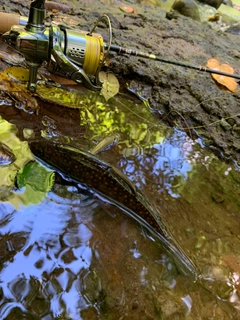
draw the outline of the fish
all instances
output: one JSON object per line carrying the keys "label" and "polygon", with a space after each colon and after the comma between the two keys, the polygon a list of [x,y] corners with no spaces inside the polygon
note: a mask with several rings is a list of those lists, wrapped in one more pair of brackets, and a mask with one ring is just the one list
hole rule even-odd
{"label": "fish", "polygon": [[182,274],[196,278],[199,272],[194,264],[170,233],[162,222],[161,215],[158,209],[154,207],[143,193],[117,168],[103,161],[97,156],[85,151],[66,145],[45,140],[29,142],[29,146],[35,158],[54,169],[59,171],[89,189],[122,209],[126,213],[137,221],[151,232],[156,235],[165,249],[170,255],[176,264],[178,269]]}

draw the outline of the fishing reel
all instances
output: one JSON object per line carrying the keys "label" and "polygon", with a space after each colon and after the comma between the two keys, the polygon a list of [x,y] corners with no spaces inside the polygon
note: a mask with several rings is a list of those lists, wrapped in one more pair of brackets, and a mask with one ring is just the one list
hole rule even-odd
{"label": "fishing reel", "polygon": [[[205,67],[192,65],[187,63],[176,60],[170,60],[166,58],[143,52],[121,47],[115,45],[111,45],[112,37],[112,32],[110,19],[107,15],[103,15],[96,23],[91,31],[87,32],[73,29],[63,25],[57,25],[53,23],[47,26],[45,23],[45,0],[35,0],[31,4],[28,20],[23,17],[11,17],[6,13],[2,13],[0,20],[1,29],[9,26],[10,21],[14,21],[14,25],[11,28],[11,30],[3,34],[4,41],[24,55],[29,67],[29,82],[28,87],[30,91],[35,92],[37,85],[37,71],[44,61],[46,61],[48,70],[53,73],[57,73],[80,84],[82,84],[89,89],[95,91],[100,91],[102,88],[102,83],[99,78],[99,73],[109,51],[122,55],[130,55],[140,57],[157,61],[213,74],[217,74],[233,78],[240,80],[240,75],[221,71],[216,68],[212,69]],[[105,44],[101,35],[93,32],[100,22],[105,20],[107,22],[109,31],[109,45]],[[19,21],[19,25],[15,24],[15,20]]]}
{"label": "fishing reel", "polygon": [[[4,41],[24,55],[29,67],[29,78],[28,89],[32,92],[36,92],[37,82],[37,71],[44,61],[47,61],[47,67],[50,72],[59,74],[80,84],[82,84],[89,89],[95,91],[101,91],[102,84],[99,78],[99,72],[105,60],[106,55],[104,51],[108,52],[111,44],[112,35],[111,24],[107,15],[103,15],[96,23],[90,32],[80,31],[61,25],[56,25],[52,24],[48,26],[45,25],[45,0],[34,0],[31,4],[28,20],[26,26],[16,25],[12,26],[10,31],[6,32],[3,36]],[[93,32],[98,24],[102,19],[107,22],[109,30],[109,47],[106,46],[101,35]]]}

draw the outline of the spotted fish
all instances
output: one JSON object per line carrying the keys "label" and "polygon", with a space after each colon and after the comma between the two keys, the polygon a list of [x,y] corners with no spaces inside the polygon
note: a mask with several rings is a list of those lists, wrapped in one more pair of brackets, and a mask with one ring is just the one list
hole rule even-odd
{"label": "spotted fish", "polygon": [[100,195],[114,203],[156,235],[157,235],[165,249],[170,253],[177,266],[182,273],[196,277],[198,272],[195,266],[171,235],[162,222],[160,212],[154,207],[142,193],[121,171],[88,152],[82,151],[73,147],[42,140],[44,141],[34,141],[30,143],[31,150],[36,157],[54,168],[65,174],[74,180],[90,188]]}

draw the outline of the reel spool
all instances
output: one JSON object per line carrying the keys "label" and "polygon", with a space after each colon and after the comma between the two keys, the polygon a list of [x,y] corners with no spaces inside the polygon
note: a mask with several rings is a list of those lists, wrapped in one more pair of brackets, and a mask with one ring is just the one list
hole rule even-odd
{"label": "reel spool", "polygon": [[91,75],[95,75],[100,65],[102,65],[104,61],[104,44],[102,36],[99,34],[90,35],[87,33],[74,31],[66,28],[65,33],[65,40],[66,44],[65,49],[63,49],[66,56],[70,61],[76,64],[82,68],[86,74]]}
{"label": "reel spool", "polygon": [[[52,46],[51,55],[48,66],[49,72],[58,73],[79,83],[83,83],[85,87],[95,91],[100,91],[102,88],[102,83],[99,78],[99,73],[104,63],[111,46],[112,36],[112,31],[110,19],[107,15],[103,15],[95,24],[92,30],[89,32],[73,29],[63,25],[57,26],[52,25],[50,28],[50,38],[52,38]],[[97,33],[93,33],[100,21],[107,21],[109,32],[109,42],[108,46],[104,44],[103,36]],[[105,53],[105,48],[107,49]]]}
{"label": "reel spool", "polygon": [[[55,26],[51,24],[50,31],[50,39],[52,39],[52,48],[48,66],[49,71],[53,73],[58,73],[79,83],[81,83],[90,90],[99,91],[102,89],[102,83],[99,78],[99,73],[104,63],[111,46],[112,38],[112,29],[110,19],[105,13],[95,24],[90,32],[75,29],[62,25]],[[107,22],[109,31],[109,41],[108,46],[104,44],[103,37],[98,33],[93,33],[101,20]],[[107,49],[105,53],[105,48]]]}

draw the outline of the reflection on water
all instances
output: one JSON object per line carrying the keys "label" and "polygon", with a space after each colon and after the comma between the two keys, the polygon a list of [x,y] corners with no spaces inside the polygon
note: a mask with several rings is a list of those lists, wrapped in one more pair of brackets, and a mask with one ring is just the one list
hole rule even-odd
{"label": "reflection on water", "polygon": [[0,288],[1,292],[0,319],[122,319],[181,319],[210,319],[217,313],[216,319],[237,319],[236,314],[231,305],[223,301],[202,286],[194,283],[186,277],[179,275],[173,263],[156,241],[117,208],[100,200],[93,195],[77,192],[76,186],[67,186],[55,184],[53,189],[39,205],[32,205],[16,210],[7,202],[1,203],[0,209],[1,215],[1,234],[0,241],[1,269]]}
{"label": "reflection on water", "polygon": [[[154,237],[124,214],[120,209],[83,190],[79,191],[79,187],[70,181],[57,180],[49,193],[51,182],[50,173],[35,163],[25,164],[32,159],[30,152],[26,153],[26,144],[21,145],[15,134],[14,128],[10,126],[8,138],[11,148],[18,161],[18,169],[24,168],[15,180],[16,169],[14,162],[1,169],[6,174],[1,176],[0,203],[0,319],[139,319],[240,319],[239,279],[240,275],[240,222],[239,218],[240,196],[240,173],[230,166],[203,150],[183,133],[176,130],[165,137],[155,127],[152,141],[148,135],[150,128],[140,130],[137,135],[131,133],[133,128],[129,128],[127,140],[124,134],[118,150],[119,166],[123,172],[147,194],[151,202],[159,207],[160,211],[175,237],[202,271],[202,278],[195,283],[190,279],[179,274],[176,266]],[[35,178],[43,175],[44,170],[48,182],[43,190],[39,190]],[[145,147],[139,150],[138,140],[146,142]],[[16,179],[21,189],[17,191],[14,183]],[[21,157],[14,152],[16,147]],[[157,143],[158,133],[161,138]]]}
{"label": "reflection on water", "polygon": [[[182,132],[176,131],[169,138],[164,140],[161,145],[154,145],[151,149],[147,148],[140,154],[123,158],[120,162],[120,169],[147,194],[153,203],[158,206],[166,222],[182,246],[188,250],[188,254],[200,268],[203,279],[202,284],[221,300],[231,302],[236,310],[240,310],[239,284],[240,270],[240,260],[239,256],[240,246],[239,236],[240,224],[239,220],[240,194],[239,184],[240,180],[240,173],[234,169],[234,165],[219,161],[215,156],[202,149],[199,144],[195,143]],[[184,300],[191,314],[189,300]],[[223,319],[218,315],[217,319]]]}
{"label": "reflection on water", "polygon": [[[230,253],[223,258],[236,269],[232,275],[226,265],[224,270],[217,260],[211,266],[213,278],[195,283],[190,279],[179,274],[174,264],[155,239],[114,206],[85,191],[79,192],[77,186],[66,181],[66,185],[57,183],[38,205],[23,205],[17,210],[7,201],[1,203],[0,210],[0,254],[2,263],[0,277],[0,319],[149,319],[238,319],[238,314],[234,306],[238,306],[238,271],[233,264],[237,262]],[[189,164],[189,152],[200,152],[191,148],[191,141],[185,140],[176,134],[171,143],[167,139],[163,145],[152,148],[153,158],[149,157],[149,150],[145,160],[142,154],[139,158],[139,165],[133,168],[145,179],[156,178],[161,170],[165,171],[161,177],[168,174],[183,175],[185,186],[191,178],[188,174],[193,165]],[[148,177],[144,170],[140,171],[143,166],[147,169],[152,165],[155,169],[152,177]],[[199,258],[207,255],[200,243],[199,249]],[[161,183],[163,190],[165,182],[158,179],[157,189]],[[184,188],[180,188],[177,194],[182,196]],[[212,165],[203,161],[205,169]],[[171,182],[167,192],[171,194]],[[175,202],[181,198],[171,197]],[[132,173],[129,166],[128,176]],[[217,244],[221,248],[221,241]]]}
{"label": "reflection on water", "polygon": [[[141,252],[142,244],[138,244],[139,236],[146,244],[153,241],[148,238],[142,238],[137,232],[137,228],[124,218],[110,204],[106,205],[90,195],[77,194],[75,189],[57,185],[38,206],[32,205],[16,210],[8,203],[1,203],[1,252],[1,296],[0,319],[15,319],[17,314],[21,319],[26,312],[38,319],[51,319],[59,317],[63,319],[82,319],[81,312],[91,307],[88,312],[97,319],[98,314],[104,314],[106,308],[112,309],[114,305],[111,299],[116,299],[115,303],[119,303],[119,308],[125,309],[129,298],[125,288],[127,282],[128,274],[124,275],[117,269],[123,265],[131,273],[136,271],[137,264],[124,265],[138,259],[146,260],[139,264],[138,279],[134,289],[148,288],[152,291],[149,279],[146,252]],[[126,252],[118,252],[119,248],[114,246],[116,253],[108,251],[114,250],[107,244],[111,235],[108,219],[109,212],[113,215],[119,215],[117,223],[121,222],[120,227],[116,225],[116,231],[120,232],[118,239],[125,241],[128,236],[132,244]],[[159,250],[158,261],[155,262],[159,281],[164,274],[166,289],[170,284],[167,280],[172,282],[176,271],[169,259]],[[121,277],[125,277],[124,284],[118,283]],[[133,235],[129,235],[130,229],[134,231]],[[105,229],[106,235],[100,228]],[[125,257],[126,261],[120,261]],[[90,317],[85,319],[95,319]]]}
{"label": "reflection on water", "polygon": [[[164,140],[162,144],[154,144],[153,147],[145,150],[139,154],[135,154],[134,157],[126,157],[121,159],[120,166],[124,173],[140,187],[144,184],[148,184],[146,180],[150,173],[154,184],[158,187],[157,191],[160,192],[167,190],[170,195],[175,198],[180,197],[175,188],[183,181],[187,179],[189,173],[192,169],[192,164],[188,157],[189,153],[193,150],[193,141],[185,135],[186,134],[176,129],[169,138]],[[138,181],[135,180],[137,176]]]}
{"label": "reflection on water", "polygon": [[[64,303],[69,313],[76,319],[80,318],[78,309],[86,307],[86,302],[80,293],[81,281],[77,276],[90,267],[92,258],[92,249],[88,246],[92,233],[86,224],[90,222],[97,203],[84,201],[79,196],[74,199],[65,199],[51,191],[45,200],[38,206],[23,207],[18,211],[14,211],[10,205],[2,203],[1,208],[1,229],[1,257],[4,261],[1,272],[1,287],[4,300],[1,304],[1,319],[5,319],[16,306],[23,311],[32,308],[32,303],[39,299],[40,306],[36,305],[37,310],[31,312],[43,317],[44,313],[48,314],[50,309],[55,317],[59,316],[66,309],[60,304]],[[38,309],[43,302],[44,306],[41,315]]]}

